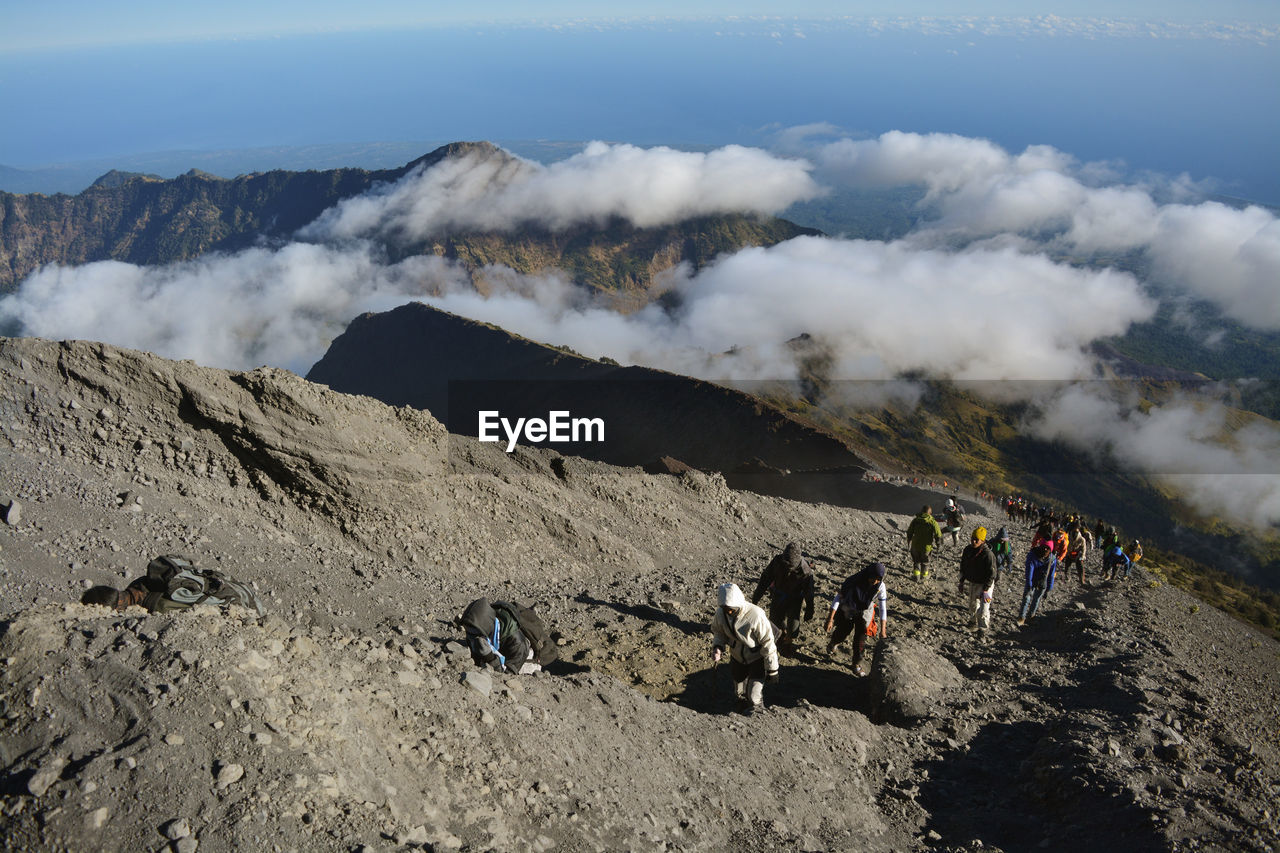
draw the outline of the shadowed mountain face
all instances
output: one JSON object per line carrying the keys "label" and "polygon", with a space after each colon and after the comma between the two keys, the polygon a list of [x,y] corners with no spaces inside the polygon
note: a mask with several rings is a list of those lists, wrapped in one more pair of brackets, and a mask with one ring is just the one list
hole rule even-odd
{"label": "shadowed mountain face", "polygon": [[[339,391],[370,396],[389,404],[429,410],[455,434],[480,437],[482,412],[490,412],[487,432],[505,448],[510,439],[498,417],[512,425],[520,418],[550,420],[551,412],[565,412],[565,442],[546,442],[556,451],[612,464],[650,466],[667,456],[697,468],[723,472],[735,486],[767,494],[866,508],[911,512],[938,496],[924,490],[865,481],[869,465],[836,436],[780,410],[754,396],[707,382],[640,367],[627,367],[596,361],[414,302],[389,312],[359,316],[306,376]],[[574,441],[573,420],[600,420],[602,437],[582,427]],[[825,472],[815,476],[785,473],[806,470]],[[543,444],[520,439],[519,445]]]}

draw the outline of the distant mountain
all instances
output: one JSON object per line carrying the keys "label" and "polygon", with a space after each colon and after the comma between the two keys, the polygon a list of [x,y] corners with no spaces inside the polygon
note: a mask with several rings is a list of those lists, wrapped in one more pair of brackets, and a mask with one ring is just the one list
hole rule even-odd
{"label": "distant mountain", "polygon": [[[187,260],[212,251],[235,251],[258,243],[285,240],[341,200],[363,193],[379,182],[393,182],[417,167],[429,167],[447,158],[471,153],[489,157],[513,156],[489,143],[452,143],[398,168],[375,171],[351,168],[302,172],[275,171],[224,179],[194,169],[172,180],[112,171],[77,196],[0,194],[0,294],[14,290],[24,277],[46,263],[74,265],[111,259],[147,266]],[[701,218],[659,228],[636,228],[618,220],[601,228],[585,226],[554,232],[530,226],[515,234],[449,233],[414,242],[390,243],[384,247],[392,259],[428,253],[454,258],[471,269],[499,263],[526,274],[561,268],[590,288],[646,291],[657,273],[683,262],[699,268],[719,255],[748,246],[769,245],[814,231],[783,220],[740,215]]]}

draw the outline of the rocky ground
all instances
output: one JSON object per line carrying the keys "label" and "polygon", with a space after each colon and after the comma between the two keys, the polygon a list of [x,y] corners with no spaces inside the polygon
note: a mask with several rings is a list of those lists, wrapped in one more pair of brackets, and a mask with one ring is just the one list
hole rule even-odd
{"label": "rocky ground", "polygon": [[[908,517],[795,503],[730,491],[718,475],[648,475],[527,449],[512,454],[447,435],[429,415],[333,393],[279,370],[234,374],[87,343],[0,339],[0,495],[8,500],[0,527],[0,827],[6,849],[25,850],[658,850],[1276,849],[1280,792],[1280,646],[1141,570],[1126,583],[1063,584],[1026,628],[1014,626],[1020,581],[1006,578],[996,592],[994,629],[981,639],[964,631],[954,569],[958,548],[943,549],[931,584],[909,580],[900,539]],[[763,564],[792,537],[801,541],[819,571],[819,612],[754,718],[730,713],[728,674],[707,660],[715,585],[732,579],[750,593]],[[257,585],[270,612],[116,613],[75,603],[84,587],[138,576],[152,555],[181,552]],[[563,659],[546,672],[517,679],[476,670],[448,621],[478,595],[532,602],[554,627]],[[890,564],[890,637],[874,646],[871,676],[856,680],[845,648],[827,657],[820,624],[826,603],[847,574],[876,558]]]}

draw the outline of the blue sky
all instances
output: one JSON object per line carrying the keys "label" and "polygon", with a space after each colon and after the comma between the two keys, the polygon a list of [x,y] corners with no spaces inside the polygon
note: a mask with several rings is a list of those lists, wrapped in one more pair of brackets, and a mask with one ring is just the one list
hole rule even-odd
{"label": "blue sky", "polygon": [[554,0],[532,3],[527,0],[490,0],[477,4],[412,0],[368,0],[358,4],[337,0],[276,0],[269,2],[230,0],[207,4],[151,0],[105,3],[100,0],[6,0],[0,7],[0,50],[25,50],[84,45],[255,36],[432,25],[493,25],[516,22],[663,16],[681,17],[771,15],[789,17],[862,16],[1020,16],[1043,15],[1190,20],[1207,19],[1274,24],[1280,22],[1280,5],[1271,0],[1217,0],[1211,7],[1202,0],[1075,0],[1052,2],[1041,0],[870,0],[856,4],[831,0],[797,0],[785,4],[772,0],[740,0],[690,3],[677,0],[601,3],[596,0]]}
{"label": "blue sky", "polygon": [[[1280,183],[1270,142],[1280,135],[1280,3],[1237,0],[1215,4],[1208,24],[1201,2],[1139,0],[1116,2],[1031,3],[1008,0],[838,3],[813,0],[787,5],[786,18],[756,19],[780,10],[776,0],[703,3],[494,2],[471,5],[373,0],[358,5],[333,2],[118,3],[50,0],[0,4],[0,165],[27,169],[79,161],[102,162],[159,151],[201,151],[379,142],[439,143],[459,139],[582,141],[600,139],[648,145],[767,145],[785,127],[826,122],[855,137],[895,130],[954,133],[993,140],[1011,150],[1046,143],[1085,161],[1118,161],[1134,172],[1181,173],[1224,192],[1262,201],[1280,202]],[[879,25],[838,17],[884,15]],[[1009,16],[1017,19],[957,20],[952,16]]]}

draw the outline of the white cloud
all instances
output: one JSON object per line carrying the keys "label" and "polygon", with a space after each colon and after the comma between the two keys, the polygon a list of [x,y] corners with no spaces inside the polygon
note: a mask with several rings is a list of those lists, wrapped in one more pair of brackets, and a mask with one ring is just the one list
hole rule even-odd
{"label": "white cloud", "polygon": [[[913,134],[894,131],[872,140],[838,140],[818,147],[814,154],[818,176],[836,183],[861,187],[916,185],[926,188],[925,207],[936,216],[911,235],[916,245],[951,244],[959,240],[1003,240],[1014,236],[1039,241],[1039,249],[1089,253],[1137,250],[1146,253],[1158,278],[1217,305],[1225,314],[1250,327],[1267,330],[1280,329],[1280,224],[1272,213],[1255,206],[1237,210],[1216,202],[1161,204],[1153,198],[1153,187],[1092,185],[1114,173],[1111,166],[1079,165],[1065,154],[1045,146],[1033,146],[1014,156],[989,141],[944,134]],[[1191,189],[1183,177],[1160,186],[1164,194],[1184,198]]]}
{"label": "white cloud", "polygon": [[1211,397],[1195,398],[1183,396],[1161,406],[1139,409],[1135,400],[1099,395],[1095,386],[1077,385],[1067,388],[1052,399],[1029,426],[1038,437],[1061,441],[1088,452],[1108,451],[1117,458],[1173,488],[1190,505],[1206,516],[1225,517],[1263,530],[1280,523],[1280,431],[1274,425],[1256,421],[1234,432],[1228,426],[1227,409]]}
{"label": "white cloud", "polygon": [[422,239],[453,229],[508,231],[531,222],[555,231],[582,224],[601,224],[616,216],[642,228],[668,224],[699,216],[732,212],[775,213],[796,202],[814,198],[821,191],[810,175],[811,166],[807,161],[781,158],[751,147],[729,146],[703,153],[593,142],[577,155],[547,166],[512,158],[473,153],[412,173],[388,188],[341,203],[303,232],[313,240],[383,235]]}
{"label": "white cloud", "polygon": [[332,340],[359,312],[390,309],[412,296],[436,291],[461,275],[445,261],[432,257],[416,257],[390,267],[379,263],[365,246],[342,249],[295,243],[279,250],[253,249],[230,255],[212,255],[187,263],[147,268],[116,262],[99,262],[75,268],[48,266],[26,279],[18,292],[0,299],[0,318],[20,323],[24,334],[62,339],[86,338],[231,369],[249,369],[266,363],[305,373]]}

